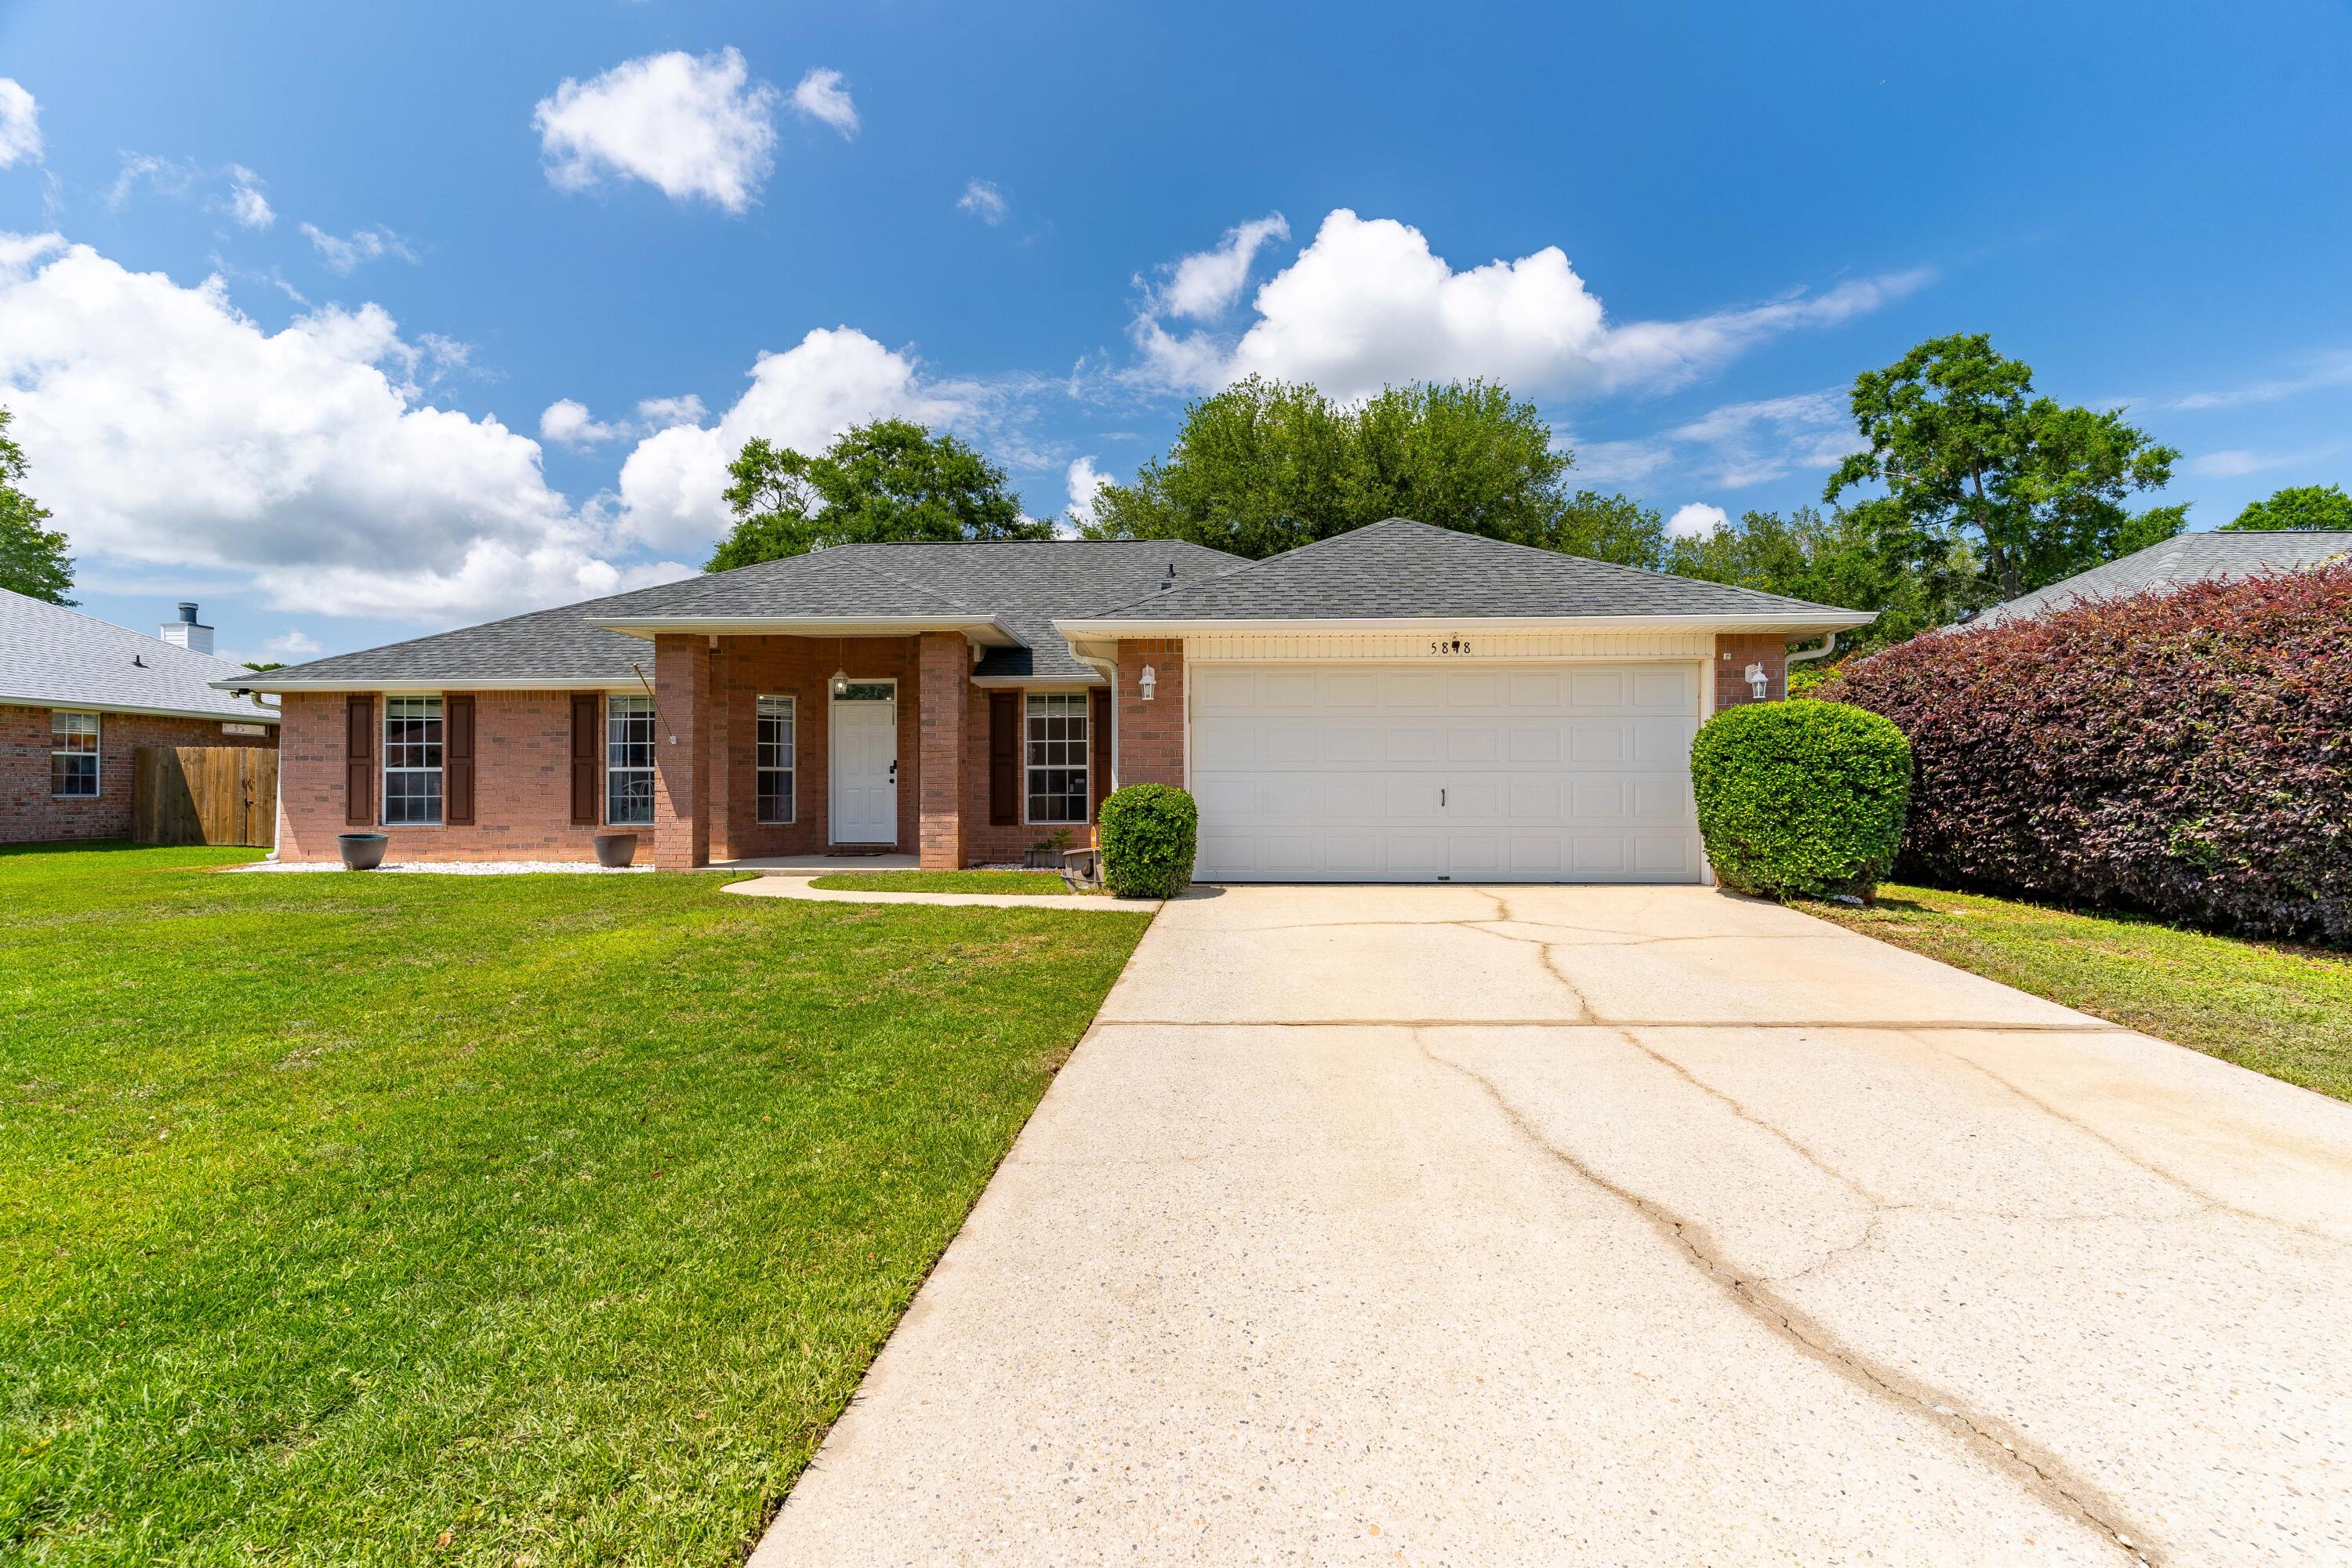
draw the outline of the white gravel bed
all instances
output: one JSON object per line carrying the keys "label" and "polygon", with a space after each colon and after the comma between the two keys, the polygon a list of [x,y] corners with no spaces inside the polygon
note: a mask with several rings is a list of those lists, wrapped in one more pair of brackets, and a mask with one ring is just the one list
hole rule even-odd
{"label": "white gravel bed", "polygon": [[[418,862],[382,864],[372,874],[391,873],[470,876],[532,874],[648,874],[655,868],[649,865],[608,868],[593,862],[498,861],[494,862]],[[338,862],[285,863],[268,860],[230,868],[233,872],[342,872],[345,868]]]}

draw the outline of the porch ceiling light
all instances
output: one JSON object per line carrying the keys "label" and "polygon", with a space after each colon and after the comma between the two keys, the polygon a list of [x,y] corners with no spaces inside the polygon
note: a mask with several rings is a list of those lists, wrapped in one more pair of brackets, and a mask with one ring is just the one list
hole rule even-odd
{"label": "porch ceiling light", "polygon": [[849,678],[845,668],[836,670],[831,678],[831,693],[835,698],[845,697],[849,683]]}

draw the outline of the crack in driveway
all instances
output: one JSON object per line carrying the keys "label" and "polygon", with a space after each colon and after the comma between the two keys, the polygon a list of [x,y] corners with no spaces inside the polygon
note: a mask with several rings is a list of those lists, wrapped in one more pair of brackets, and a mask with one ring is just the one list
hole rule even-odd
{"label": "crack in driveway", "polygon": [[1963,1410],[1955,1396],[1912,1380],[1846,1347],[1804,1311],[1775,1293],[1767,1279],[1745,1271],[1721,1254],[1706,1229],[1611,1179],[1548,1137],[1484,1074],[1434,1053],[1415,1028],[1412,1041],[1425,1059],[1474,1083],[1519,1136],[1552,1161],[1631,1209],[1672,1243],[1737,1305],[1774,1331],[1874,1395],[1941,1426],[2039,1496],[2104,1535],[2137,1562],[2153,1568],[2158,1560],[2140,1542],[2146,1534],[2124,1524],[2121,1510],[2095,1486],[2073,1472],[2063,1461],[2010,1440],[1992,1418]]}

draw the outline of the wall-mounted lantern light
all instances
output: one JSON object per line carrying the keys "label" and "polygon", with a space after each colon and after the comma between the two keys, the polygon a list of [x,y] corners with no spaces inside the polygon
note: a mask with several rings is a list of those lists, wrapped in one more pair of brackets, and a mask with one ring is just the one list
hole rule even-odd
{"label": "wall-mounted lantern light", "polygon": [[1755,700],[1761,701],[1768,700],[1769,682],[1764,666],[1759,662],[1752,662],[1746,668],[1745,678],[1750,687]]}
{"label": "wall-mounted lantern light", "polygon": [[1141,700],[1147,701],[1154,700],[1157,678],[1155,668],[1147,665],[1140,672],[1139,683]]}
{"label": "wall-mounted lantern light", "polygon": [[849,683],[849,679],[845,669],[837,669],[831,679],[831,691],[833,696],[837,699],[845,697]]}

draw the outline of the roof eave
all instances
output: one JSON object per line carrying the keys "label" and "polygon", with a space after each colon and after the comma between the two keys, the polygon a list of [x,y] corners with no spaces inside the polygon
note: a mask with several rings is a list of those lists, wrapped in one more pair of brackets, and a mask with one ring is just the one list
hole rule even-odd
{"label": "roof eave", "polygon": [[1244,632],[1294,634],[1480,629],[1487,632],[1660,630],[1666,631],[1709,630],[1757,633],[1784,632],[1795,636],[1849,630],[1873,623],[1875,613],[1823,608],[1740,614],[1566,615],[1548,616],[1491,616],[1221,617],[1151,618],[1108,617],[1056,619],[1052,625],[1066,639],[1165,637]]}
{"label": "roof eave", "polygon": [[454,676],[433,679],[397,679],[340,677],[311,679],[274,679],[267,675],[257,675],[251,679],[213,682],[216,689],[293,693],[375,692],[431,694],[446,691],[524,691],[574,690],[602,691],[636,689],[635,679],[629,676],[597,678],[488,679]]}
{"label": "roof eave", "polygon": [[844,637],[894,637],[933,631],[958,631],[985,647],[1027,647],[995,617],[966,615],[878,616],[618,616],[589,621],[596,628],[648,639],[659,634],[779,635]]}
{"label": "roof eave", "polygon": [[[85,700],[63,696],[24,696],[0,693],[0,706],[27,707],[135,716],[184,719],[205,721],[278,723],[280,714],[261,707],[238,711],[129,704],[113,701]],[[235,684],[236,690],[253,689],[240,682]],[[227,686],[214,682],[215,689],[229,689]]]}

